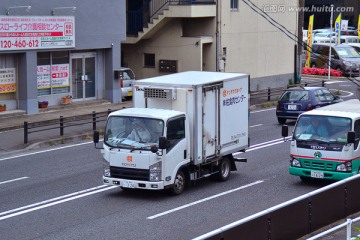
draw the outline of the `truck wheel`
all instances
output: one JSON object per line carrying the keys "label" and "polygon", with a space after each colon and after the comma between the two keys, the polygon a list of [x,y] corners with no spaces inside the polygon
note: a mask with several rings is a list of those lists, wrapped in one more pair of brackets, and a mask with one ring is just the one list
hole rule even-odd
{"label": "truck wheel", "polygon": [[230,160],[226,157],[220,161],[219,168],[219,173],[217,175],[218,180],[221,181],[225,181],[229,178],[230,174],[231,165],[230,164]]}
{"label": "truck wheel", "polygon": [[182,193],[185,187],[186,182],[185,177],[185,176],[182,170],[178,170],[177,174],[176,174],[174,183],[172,187],[171,189],[170,187],[170,193],[173,195],[178,195]]}

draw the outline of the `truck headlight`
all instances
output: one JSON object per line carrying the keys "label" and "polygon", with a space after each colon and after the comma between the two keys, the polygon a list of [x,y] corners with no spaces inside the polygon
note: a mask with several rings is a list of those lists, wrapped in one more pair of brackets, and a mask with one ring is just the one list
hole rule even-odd
{"label": "truck headlight", "polygon": [[350,62],[344,61],[342,62],[347,66],[351,66],[352,64]]}
{"label": "truck headlight", "polygon": [[336,169],[338,171],[347,172],[351,172],[352,168],[352,162],[346,162],[348,163],[343,163],[338,165]]}
{"label": "truck headlight", "polygon": [[290,161],[291,166],[296,167],[301,167],[301,164],[299,160],[298,162],[298,160],[294,158],[291,160]]}
{"label": "truck headlight", "polygon": [[149,168],[150,172],[149,177],[149,181],[159,181],[161,180],[162,166],[162,162],[160,162],[162,161],[158,162],[152,165],[151,164]]}
{"label": "truck headlight", "polygon": [[110,169],[109,168],[105,168],[104,167],[103,172],[104,177],[110,177],[111,176],[110,171]]}

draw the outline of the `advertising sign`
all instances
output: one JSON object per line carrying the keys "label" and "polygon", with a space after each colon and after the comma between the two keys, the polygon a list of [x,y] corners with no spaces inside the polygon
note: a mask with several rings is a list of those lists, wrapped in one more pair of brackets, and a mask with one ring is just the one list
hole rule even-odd
{"label": "advertising sign", "polygon": [[359,13],[358,24],[358,36],[360,40],[360,15]]}
{"label": "advertising sign", "polygon": [[335,27],[336,39],[337,43],[340,43],[340,38],[341,28],[340,24],[341,26],[341,13],[340,13],[337,18],[335,22]]}
{"label": "advertising sign", "polygon": [[74,16],[0,16],[0,51],[13,50],[35,49],[74,48],[75,46],[75,20]]}
{"label": "advertising sign", "polygon": [[15,68],[2,68],[4,69],[0,69],[0,94],[7,93],[16,92],[16,78],[15,74],[16,70]]}
{"label": "advertising sign", "polygon": [[310,67],[311,61],[311,55],[312,41],[313,23],[314,19],[314,15],[311,15],[309,18],[308,34],[307,43],[306,61],[306,63],[305,67],[308,68]]}
{"label": "advertising sign", "polygon": [[51,87],[53,88],[60,87],[65,87],[70,86],[69,77],[69,64],[59,64],[55,65],[45,65],[37,66],[37,89],[47,89]]}

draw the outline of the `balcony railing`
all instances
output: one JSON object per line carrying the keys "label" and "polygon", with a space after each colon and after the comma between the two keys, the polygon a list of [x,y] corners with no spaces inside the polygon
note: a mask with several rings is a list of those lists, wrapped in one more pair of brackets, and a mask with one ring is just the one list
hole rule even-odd
{"label": "balcony railing", "polygon": [[143,28],[147,26],[153,19],[158,17],[158,15],[162,13],[164,9],[168,9],[169,5],[179,5],[212,4],[216,4],[216,0],[148,0],[141,8],[134,10],[127,10],[127,35],[138,35],[138,32],[143,30]]}

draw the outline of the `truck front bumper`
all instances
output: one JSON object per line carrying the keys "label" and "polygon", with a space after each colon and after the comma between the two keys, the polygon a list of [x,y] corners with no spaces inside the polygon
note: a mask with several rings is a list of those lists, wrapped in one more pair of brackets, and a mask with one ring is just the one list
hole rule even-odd
{"label": "truck front bumper", "polygon": [[164,189],[164,183],[163,181],[155,182],[144,181],[132,180],[115,178],[107,177],[103,176],[103,182],[105,185],[118,186],[125,188],[141,189],[156,190],[160,190]]}
{"label": "truck front bumper", "polygon": [[[336,180],[334,181],[341,180],[342,180],[357,174],[356,172],[345,172],[325,171],[321,171],[313,169],[302,168],[298,167],[294,167],[290,166],[289,169],[289,173],[292,175],[317,179]],[[317,173],[321,173],[322,174],[317,174]]]}

